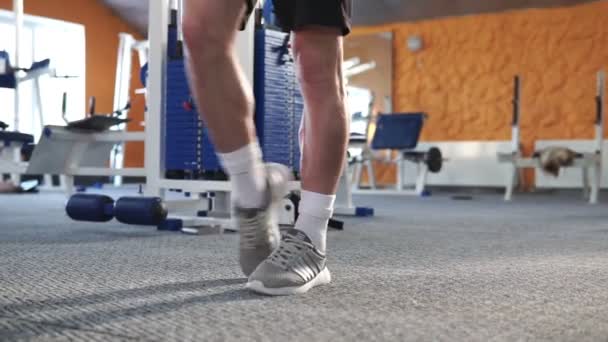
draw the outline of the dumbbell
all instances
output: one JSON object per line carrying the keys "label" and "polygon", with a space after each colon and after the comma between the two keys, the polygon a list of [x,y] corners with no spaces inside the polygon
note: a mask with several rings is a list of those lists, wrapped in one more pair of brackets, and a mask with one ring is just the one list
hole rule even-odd
{"label": "dumbbell", "polygon": [[67,216],[76,221],[97,222],[108,222],[115,218],[122,223],[131,225],[158,226],[166,220],[168,213],[166,205],[160,198],[132,197],[124,197],[119,199],[115,202],[111,197],[105,195],[83,194],[76,194],[71,197],[66,207]]}

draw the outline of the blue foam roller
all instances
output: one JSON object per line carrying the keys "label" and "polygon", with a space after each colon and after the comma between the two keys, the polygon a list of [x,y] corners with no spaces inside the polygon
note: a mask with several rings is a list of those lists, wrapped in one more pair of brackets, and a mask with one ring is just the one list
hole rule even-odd
{"label": "blue foam roller", "polygon": [[76,194],[70,198],[66,207],[66,214],[72,219],[77,221],[100,222],[107,222],[113,219],[113,211],[114,201],[111,197],[103,195],[83,194]]}
{"label": "blue foam roller", "polygon": [[122,223],[134,225],[157,226],[166,219],[168,212],[166,205],[163,202],[161,198],[131,197],[124,197],[116,201],[114,210],[114,214],[117,220]]}

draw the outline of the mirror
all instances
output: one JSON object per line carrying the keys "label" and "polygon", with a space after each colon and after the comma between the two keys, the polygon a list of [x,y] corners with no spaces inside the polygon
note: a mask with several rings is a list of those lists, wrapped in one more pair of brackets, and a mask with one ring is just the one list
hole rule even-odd
{"label": "mirror", "polygon": [[369,118],[377,113],[387,113],[392,111],[392,62],[393,36],[392,32],[382,32],[367,34],[354,34],[346,38],[344,43],[345,75],[347,82],[349,109],[351,113],[351,133],[358,134],[366,134]]}

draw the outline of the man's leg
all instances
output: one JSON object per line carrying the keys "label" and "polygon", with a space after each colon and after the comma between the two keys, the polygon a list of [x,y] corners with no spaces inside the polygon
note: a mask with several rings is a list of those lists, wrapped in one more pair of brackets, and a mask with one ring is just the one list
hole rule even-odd
{"label": "man's leg", "polygon": [[252,92],[235,54],[234,46],[237,30],[245,13],[246,5],[245,0],[185,0],[184,34],[188,51],[187,56],[190,82],[195,101],[206,124],[209,128],[212,139],[225,167],[235,184],[235,195],[243,206],[254,208],[262,205],[265,186],[264,168],[262,162],[260,149],[257,143],[253,118],[254,101]]}
{"label": "man's leg", "polygon": [[326,238],[327,224],[332,214],[337,187],[344,163],[348,141],[348,120],[342,71],[343,50],[342,45],[342,32],[339,28],[316,27],[308,27],[297,31],[294,38],[294,52],[298,70],[298,76],[307,108],[302,133],[303,137],[302,182],[302,198],[299,218],[295,228],[306,233],[318,249],[324,253],[326,249]]}
{"label": "man's leg", "polygon": [[342,36],[349,31],[348,16],[349,0],[334,1],[320,0],[274,0],[276,13],[285,28],[285,24],[294,31],[294,50],[298,77],[305,101],[306,114],[302,124],[300,136],[303,145],[302,172],[302,196],[300,204],[300,214],[295,228],[284,235],[278,249],[250,275],[247,287],[255,291],[271,295],[285,295],[303,293],[315,286],[329,283],[331,279],[330,273],[326,266],[326,236],[328,221],[332,215],[337,187],[346,156],[348,137],[348,120],[342,71],[343,48]]}
{"label": "man's leg", "polygon": [[218,151],[221,162],[231,179],[233,200],[235,204],[235,217],[240,233],[240,263],[245,274],[249,275],[277,246],[279,238],[278,226],[273,218],[273,206],[277,205],[284,194],[288,172],[285,167],[273,166],[264,166],[260,147],[256,138],[253,116],[254,102],[252,91],[241,69],[235,54],[234,47],[237,29],[241,26],[247,7],[247,0],[186,0],[183,29],[187,48],[187,57],[190,83],[195,101],[204,121],[209,128],[213,142]]}

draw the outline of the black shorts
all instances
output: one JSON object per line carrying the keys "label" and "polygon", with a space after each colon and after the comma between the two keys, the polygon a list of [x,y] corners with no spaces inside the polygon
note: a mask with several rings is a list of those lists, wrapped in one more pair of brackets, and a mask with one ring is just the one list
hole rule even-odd
{"label": "black shorts", "polygon": [[332,27],[339,28],[343,35],[347,35],[351,29],[351,22],[352,0],[273,0],[274,6],[274,10],[278,24],[284,31],[295,31],[309,25]]}
{"label": "black shorts", "polygon": [[[307,26],[322,26],[339,28],[344,36],[349,34],[351,30],[352,0],[272,0],[274,5],[274,12],[278,22],[278,26],[286,32],[295,31]],[[245,0],[247,4],[248,16],[253,10],[257,0]]]}

